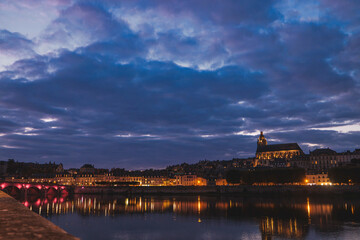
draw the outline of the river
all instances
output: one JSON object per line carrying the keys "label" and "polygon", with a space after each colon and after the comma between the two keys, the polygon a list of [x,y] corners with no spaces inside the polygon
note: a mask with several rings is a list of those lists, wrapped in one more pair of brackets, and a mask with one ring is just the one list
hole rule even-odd
{"label": "river", "polygon": [[360,200],[355,197],[268,197],[194,196],[144,196],[140,197],[75,195],[71,197],[43,199],[34,197],[27,199],[19,199],[23,204],[73,235],[85,240],[101,239],[138,240],[168,239],[203,240],[232,239],[342,239],[360,239]]}

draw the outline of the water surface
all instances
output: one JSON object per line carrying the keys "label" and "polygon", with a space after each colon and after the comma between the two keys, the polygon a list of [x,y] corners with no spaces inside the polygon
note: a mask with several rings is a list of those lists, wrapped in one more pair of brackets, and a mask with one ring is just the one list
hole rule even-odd
{"label": "water surface", "polygon": [[72,197],[43,199],[36,198],[18,199],[26,206],[45,217],[68,232],[82,239],[118,239],[135,240],[172,239],[197,239],[201,240],[230,239],[345,239],[360,239],[360,202],[357,198],[327,197],[318,198],[306,197],[246,197],[194,196],[151,196],[141,197],[76,195]]}

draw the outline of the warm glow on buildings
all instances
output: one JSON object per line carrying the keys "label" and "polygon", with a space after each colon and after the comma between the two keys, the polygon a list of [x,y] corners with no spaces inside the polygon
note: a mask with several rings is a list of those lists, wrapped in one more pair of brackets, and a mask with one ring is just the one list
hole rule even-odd
{"label": "warm glow on buildings", "polygon": [[207,184],[207,180],[203,178],[199,177],[198,177],[195,175],[177,175],[175,178],[175,185],[184,186],[206,186]]}
{"label": "warm glow on buildings", "polygon": [[216,185],[219,186],[227,186],[228,184],[227,180],[225,179],[216,179]]}
{"label": "warm glow on buildings", "polygon": [[332,185],[332,184],[329,178],[327,173],[320,173],[318,174],[307,174],[306,177],[306,181],[305,179],[306,184],[311,185],[316,185],[327,186]]}
{"label": "warm glow on buildings", "polygon": [[[299,156],[304,154],[303,152],[297,143],[277,144],[267,144],[267,141],[265,137],[262,132],[261,132],[257,142],[257,149],[256,153],[255,166],[271,166],[274,161],[274,159],[283,159],[287,160],[292,158],[296,156]],[[285,165],[282,167],[289,167],[290,163],[285,161]]]}

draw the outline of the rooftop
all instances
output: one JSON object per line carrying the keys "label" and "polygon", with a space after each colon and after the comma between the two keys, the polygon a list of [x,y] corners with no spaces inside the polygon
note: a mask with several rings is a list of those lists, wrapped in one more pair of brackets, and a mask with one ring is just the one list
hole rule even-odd
{"label": "rooftop", "polygon": [[287,143],[285,144],[280,144],[262,145],[258,145],[256,153],[262,152],[268,152],[281,151],[298,150],[302,152],[302,150],[298,144],[296,143]]}
{"label": "rooftop", "polygon": [[310,151],[310,155],[332,155],[337,154],[337,152],[329,148],[324,148],[322,149],[317,149],[311,152]]}

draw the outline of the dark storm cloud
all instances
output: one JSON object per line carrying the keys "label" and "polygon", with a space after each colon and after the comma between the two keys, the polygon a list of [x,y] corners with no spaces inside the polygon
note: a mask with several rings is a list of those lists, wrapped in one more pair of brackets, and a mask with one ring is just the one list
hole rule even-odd
{"label": "dark storm cloud", "polygon": [[[170,164],[208,159],[227,159],[252,156],[256,146],[255,131],[264,130],[271,142],[299,142],[306,151],[317,146],[332,147],[340,151],[357,147],[358,131],[335,131],[328,128],[359,124],[359,19],[354,9],[359,9],[359,4],[350,0],[348,4],[323,1],[264,2],[255,1],[153,1],[59,1],[52,6],[57,14],[40,34],[33,38],[7,30],[1,23],[0,42],[0,157],[29,161],[62,161],[66,167],[78,166],[87,161],[101,167],[124,167],[131,168],[164,167]],[[32,5],[22,5],[21,1],[12,7],[32,9]]]}

